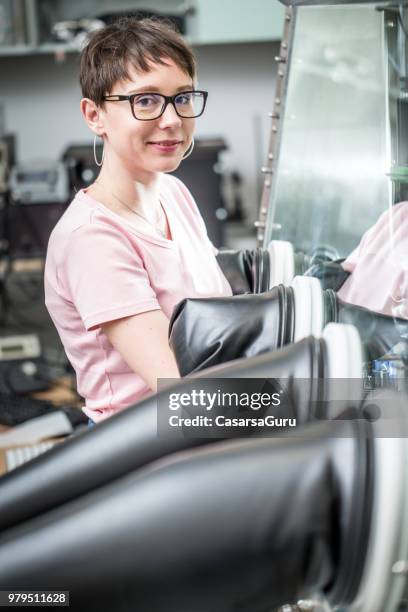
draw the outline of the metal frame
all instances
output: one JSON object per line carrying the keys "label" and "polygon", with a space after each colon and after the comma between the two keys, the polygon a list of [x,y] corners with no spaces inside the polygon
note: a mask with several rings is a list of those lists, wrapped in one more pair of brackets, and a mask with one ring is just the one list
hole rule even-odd
{"label": "metal frame", "polygon": [[286,96],[288,78],[293,37],[296,18],[296,9],[289,7],[286,12],[284,29],[282,41],[280,48],[280,54],[274,58],[278,64],[277,85],[275,95],[273,111],[268,114],[272,118],[266,164],[260,169],[265,176],[262,193],[258,219],[254,224],[257,229],[257,236],[258,246],[262,246],[265,236],[265,230],[267,218],[271,215],[273,220],[275,206],[269,211],[272,192],[275,183],[271,179],[275,169],[276,161],[278,156],[281,138],[281,128],[280,119],[283,115]]}

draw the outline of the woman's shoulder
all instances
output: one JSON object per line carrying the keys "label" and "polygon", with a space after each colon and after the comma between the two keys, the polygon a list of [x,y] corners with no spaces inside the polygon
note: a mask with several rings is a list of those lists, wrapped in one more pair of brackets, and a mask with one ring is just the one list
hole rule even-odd
{"label": "woman's shoulder", "polygon": [[54,251],[59,253],[58,259],[70,249],[76,247],[82,241],[86,241],[90,247],[90,241],[98,241],[102,237],[106,238],[109,237],[123,239],[124,230],[120,223],[114,218],[104,213],[103,209],[95,205],[90,197],[86,193],[81,190],[76,195],[63,214],[55,226],[50,236],[48,246],[48,253],[50,254]]}
{"label": "woman's shoulder", "polygon": [[89,221],[91,211],[82,206],[81,205],[81,192],[78,192],[73,199],[57,222],[52,231],[50,236],[49,243],[65,241],[68,236],[79,227]]}
{"label": "woman's shoulder", "polygon": [[90,232],[97,231],[102,228],[110,228],[120,232],[123,229],[119,219],[107,209],[96,201],[83,190],[81,190],[76,195],[56,225],[54,230],[61,235],[69,235],[79,231]]}
{"label": "woman's shoulder", "polygon": [[166,173],[163,173],[161,179],[161,189],[169,191],[177,197],[192,197],[188,189],[184,183],[180,179],[174,175]]}
{"label": "woman's shoulder", "polygon": [[161,187],[162,194],[165,199],[175,200],[178,205],[180,210],[191,210],[195,215],[199,214],[198,208],[193,196],[186,185],[176,176],[168,174],[163,174],[162,178]]}
{"label": "woman's shoulder", "polygon": [[162,172],[161,175],[161,184],[167,186],[171,186],[184,185],[184,183],[177,177],[173,174]]}

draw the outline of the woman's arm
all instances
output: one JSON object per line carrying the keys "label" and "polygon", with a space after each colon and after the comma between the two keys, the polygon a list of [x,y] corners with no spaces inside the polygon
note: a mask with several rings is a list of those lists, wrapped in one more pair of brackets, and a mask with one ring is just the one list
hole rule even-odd
{"label": "woman's arm", "polygon": [[122,356],[132,370],[143,378],[152,390],[157,392],[157,378],[179,378],[180,376],[175,358],[168,344],[168,331],[169,321],[161,310],[154,310],[123,318],[103,324],[102,328],[111,343]]}

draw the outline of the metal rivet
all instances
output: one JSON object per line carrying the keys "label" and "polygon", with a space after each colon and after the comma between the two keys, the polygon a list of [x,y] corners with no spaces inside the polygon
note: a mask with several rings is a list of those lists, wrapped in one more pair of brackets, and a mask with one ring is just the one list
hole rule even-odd
{"label": "metal rivet", "polygon": [[271,186],[271,182],[269,181],[265,181],[265,187],[268,188]]}
{"label": "metal rivet", "polygon": [[261,209],[261,213],[265,215],[267,213],[267,209],[266,207],[262,207]]}
{"label": "metal rivet", "polygon": [[272,132],[276,133],[277,131],[277,127],[274,125],[272,128]]}
{"label": "metal rivet", "polygon": [[283,76],[284,78],[284,72],[280,70],[279,72],[278,70],[278,76],[282,78]]}
{"label": "metal rivet", "polygon": [[286,50],[287,48],[287,44],[286,42],[282,42],[281,46],[282,48],[282,49]]}
{"label": "metal rivet", "polygon": [[262,166],[261,168],[261,172],[265,174],[272,174],[273,170],[270,167],[266,166]]}
{"label": "metal rivet", "polygon": [[274,157],[273,153],[269,153],[268,155],[268,159],[271,160],[275,159],[274,158]]}

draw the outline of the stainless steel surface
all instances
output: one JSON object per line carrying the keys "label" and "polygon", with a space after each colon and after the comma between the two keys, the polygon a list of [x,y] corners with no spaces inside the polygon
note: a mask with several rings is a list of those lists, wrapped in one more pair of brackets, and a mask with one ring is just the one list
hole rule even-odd
{"label": "stainless steel surface", "polygon": [[[373,516],[371,522],[369,544],[365,565],[357,596],[348,608],[346,612],[398,612],[407,609],[400,604],[406,602],[407,582],[406,574],[393,571],[400,560],[406,558],[408,543],[407,517],[408,505],[407,468],[408,450],[406,408],[406,400],[401,393],[388,396],[384,393],[378,392],[372,399],[380,407],[383,417],[374,424],[374,460],[375,466],[374,483]],[[385,438],[387,428],[395,433]],[[400,437],[395,437],[396,430],[400,432]]]}
{"label": "stainless steel surface", "polygon": [[310,600],[299,600],[297,604],[299,609],[303,612],[313,612],[314,609],[315,611],[315,604],[317,603]]}
{"label": "stainless steel surface", "polygon": [[408,562],[403,560],[398,560],[400,561],[395,562],[392,568],[392,573],[398,575],[408,575]]}
{"label": "stainless steel surface", "polygon": [[[318,5],[320,6],[335,5],[365,4],[372,3],[372,0],[279,0],[282,4],[286,5],[297,6],[307,6]],[[381,4],[381,6],[401,4],[406,0],[384,0]]]}
{"label": "stainless steel surface", "polygon": [[[326,244],[335,247],[341,256],[347,256],[358,243],[365,232],[391,204],[391,182],[387,175],[390,169],[387,87],[388,72],[385,57],[384,12],[375,10],[375,3],[355,6],[300,7],[296,9],[296,21],[284,114],[281,118],[281,142],[271,190],[264,244],[273,239],[290,240],[296,249],[310,252],[317,246]],[[276,224],[283,228],[276,231]]]}

